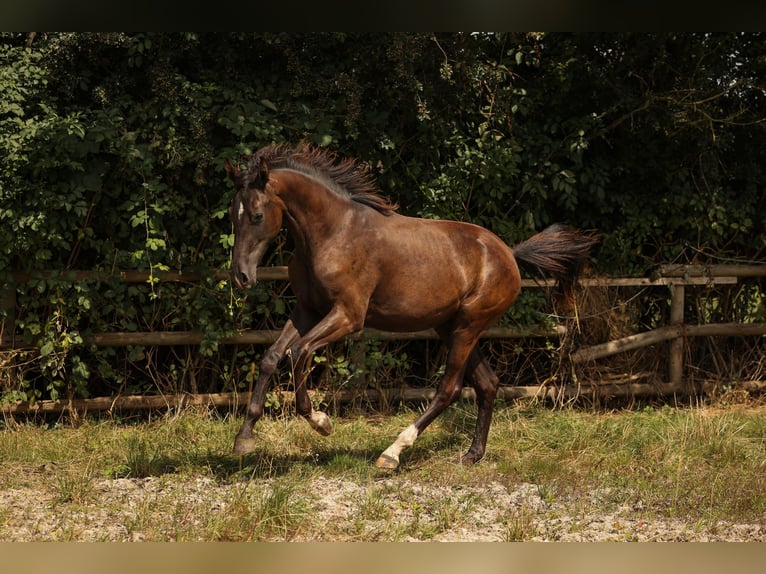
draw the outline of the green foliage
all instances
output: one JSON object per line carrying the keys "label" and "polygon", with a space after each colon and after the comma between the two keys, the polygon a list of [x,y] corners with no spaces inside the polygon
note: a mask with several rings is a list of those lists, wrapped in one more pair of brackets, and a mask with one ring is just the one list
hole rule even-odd
{"label": "green foliage", "polygon": [[[764,74],[761,33],[555,34],[529,33],[238,33],[38,33],[33,39],[17,33],[0,33],[0,288],[9,283],[11,271],[30,273],[31,281],[17,284],[16,333],[40,349],[33,362],[11,360],[14,384],[3,384],[4,397],[46,398],[94,393],[244,388],[244,372],[257,357],[250,350],[221,348],[219,340],[239,328],[277,328],[283,323],[292,303],[281,285],[262,284],[244,296],[213,280],[197,284],[165,284],[155,280],[159,270],[211,272],[227,266],[232,240],[226,209],[232,193],[222,168],[223,158],[246,154],[274,141],[308,141],[368,162],[376,172],[381,190],[397,200],[406,214],[471,221],[489,228],[512,244],[557,220],[600,231],[604,238],[595,262],[599,272],[621,274],[643,273],[651,264],[668,261],[758,259],[765,245],[762,141],[766,102],[759,80]],[[197,349],[88,348],[87,334],[114,331],[201,330],[206,335]],[[71,269],[151,271],[153,279],[142,285],[92,281],[72,283],[65,274]],[[513,307],[505,322],[537,323],[550,306],[544,296],[530,295]],[[290,242],[278,241],[265,264],[285,264]],[[340,377],[344,359],[329,361]]]}

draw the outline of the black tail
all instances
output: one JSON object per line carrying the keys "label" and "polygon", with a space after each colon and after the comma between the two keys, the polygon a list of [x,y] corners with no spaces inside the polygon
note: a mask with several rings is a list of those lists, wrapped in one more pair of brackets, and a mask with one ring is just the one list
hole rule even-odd
{"label": "black tail", "polygon": [[521,263],[530,265],[541,274],[551,276],[558,281],[558,299],[567,306],[571,305],[574,295],[574,285],[585,263],[589,261],[591,248],[599,241],[596,233],[591,231],[583,232],[573,227],[561,224],[553,224],[539,233],[513,247],[514,256]]}

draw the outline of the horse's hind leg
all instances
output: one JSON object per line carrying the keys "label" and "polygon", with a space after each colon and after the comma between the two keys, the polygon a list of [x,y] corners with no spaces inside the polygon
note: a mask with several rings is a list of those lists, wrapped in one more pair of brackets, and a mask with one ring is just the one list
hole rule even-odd
{"label": "horse's hind leg", "polygon": [[466,374],[471,380],[476,392],[478,409],[476,427],[474,438],[468,451],[462,458],[463,464],[472,464],[477,462],[484,456],[488,434],[491,422],[494,404],[499,384],[499,380],[477,347],[471,353]]}
{"label": "horse's hind leg", "polygon": [[450,337],[450,346],[445,371],[436,394],[423,414],[411,425],[401,432],[397,439],[380,455],[376,462],[376,467],[383,469],[394,469],[398,467],[400,454],[402,450],[412,445],[421,432],[445,409],[461,394],[463,378],[466,369],[468,358],[479,336],[470,330],[454,332]]}
{"label": "horse's hind leg", "polygon": [[257,442],[253,436],[253,427],[256,421],[262,417],[270,377],[276,369],[286,350],[300,335],[294,325],[292,320],[288,320],[277,339],[266,352],[260,364],[258,379],[253,389],[245,419],[235,439],[234,448],[234,454],[239,456],[255,451]]}

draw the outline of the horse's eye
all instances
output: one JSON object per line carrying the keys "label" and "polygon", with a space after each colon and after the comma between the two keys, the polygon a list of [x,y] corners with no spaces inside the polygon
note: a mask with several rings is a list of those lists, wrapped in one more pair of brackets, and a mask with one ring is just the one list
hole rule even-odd
{"label": "horse's eye", "polygon": [[258,225],[263,221],[263,217],[264,217],[262,212],[254,212],[249,215],[250,223],[254,225]]}

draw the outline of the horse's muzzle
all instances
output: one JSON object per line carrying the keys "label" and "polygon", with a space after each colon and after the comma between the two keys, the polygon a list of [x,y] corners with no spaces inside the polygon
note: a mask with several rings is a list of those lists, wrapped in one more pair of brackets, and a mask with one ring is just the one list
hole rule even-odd
{"label": "horse's muzzle", "polygon": [[247,273],[238,269],[232,269],[231,274],[231,278],[235,286],[240,289],[243,289],[251,286],[255,278],[249,277]]}

